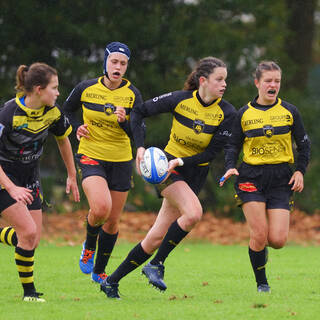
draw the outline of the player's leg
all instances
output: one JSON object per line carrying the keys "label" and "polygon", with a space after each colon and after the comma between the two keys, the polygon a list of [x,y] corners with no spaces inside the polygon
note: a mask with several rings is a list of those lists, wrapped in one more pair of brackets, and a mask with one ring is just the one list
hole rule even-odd
{"label": "player's leg", "polygon": [[267,251],[268,227],[268,223],[266,215],[266,204],[263,202],[250,201],[243,204],[242,208],[248,224],[250,237],[249,246],[249,254],[250,260],[255,276],[257,284],[258,291],[266,291],[270,290],[269,286],[267,281],[265,268],[267,260]]}
{"label": "player's leg", "polygon": [[107,220],[100,230],[98,240],[98,247],[96,255],[96,259],[92,275],[92,279],[97,282],[101,283],[106,276],[105,272],[105,268],[108,263],[110,257],[116,242],[118,236],[119,230],[120,217],[127,199],[128,193],[129,192],[110,191],[111,196],[112,200],[112,206],[110,214]]}
{"label": "player's leg", "polygon": [[172,222],[162,242],[156,255],[150,263],[153,264],[163,264],[169,254],[193,228],[201,219],[202,215],[202,207],[196,194],[191,189],[185,181],[177,181],[163,190],[162,194],[171,208],[175,208],[180,214],[179,218]]}
{"label": "player's leg", "polygon": [[285,209],[267,209],[269,223],[268,242],[269,246],[275,249],[279,249],[283,247],[286,243],[288,236],[289,232],[290,216],[290,211]]}
{"label": "player's leg", "polygon": [[87,219],[86,234],[86,239],[83,245],[82,251],[79,263],[81,271],[84,273],[89,273],[93,272],[94,258],[96,248],[97,238],[101,227],[107,219],[110,213],[112,205],[112,201],[108,185],[104,177],[98,176],[88,176],[83,180],[82,185],[88,201],[90,209],[88,215]]}
{"label": "player's leg", "polygon": [[171,207],[165,199],[164,199],[156,220],[154,224],[142,242],[137,244],[129,253],[125,260],[121,263],[117,269],[103,282],[101,286],[101,290],[104,291],[109,298],[119,298],[118,289],[118,282],[129,273],[137,268],[150,258],[153,252],[158,248],[170,225],[174,221],[180,216],[179,212],[175,209],[171,211]]}
{"label": "player's leg", "polygon": [[6,221],[8,221],[14,228],[16,230],[18,241],[15,251],[15,259],[20,279],[24,292],[24,301],[31,301],[44,302],[44,299],[39,298],[40,294],[36,292],[33,275],[34,257],[34,249],[37,244],[38,235],[37,234],[37,225],[26,206],[20,203],[16,203],[3,211],[2,214]]}

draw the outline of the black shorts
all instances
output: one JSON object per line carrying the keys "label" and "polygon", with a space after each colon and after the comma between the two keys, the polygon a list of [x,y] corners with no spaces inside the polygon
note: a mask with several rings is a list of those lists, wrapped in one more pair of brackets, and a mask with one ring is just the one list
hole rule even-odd
{"label": "black shorts", "polygon": [[156,185],[156,189],[159,197],[161,197],[161,192],[168,186],[177,181],[185,181],[197,196],[204,185],[209,171],[209,165],[204,166],[200,166],[194,165],[196,166],[186,166],[176,167],[169,177],[162,183]]}
{"label": "black shorts", "polygon": [[291,189],[292,185],[287,185],[292,176],[292,171],[288,163],[264,165],[250,165],[243,162],[239,168],[239,175],[236,179],[235,186],[236,193],[239,201],[239,205],[249,201],[266,202],[266,209],[284,209],[291,210],[293,205],[292,196],[293,192]]}
{"label": "black shorts", "polygon": [[75,158],[80,171],[82,182],[86,177],[93,176],[99,176],[103,177],[107,181],[109,189],[115,191],[125,192],[133,187],[132,164],[132,160],[128,161],[120,162],[112,162],[106,161],[90,158],[82,154],[76,154]]}
{"label": "black shorts", "polygon": [[[30,210],[38,210],[42,208],[42,198],[43,200],[42,190],[40,182],[40,176],[39,167],[38,163],[34,165],[23,166],[16,163],[14,164],[6,163],[2,162],[1,164],[2,168],[6,174],[14,184],[18,186],[27,188],[32,190],[32,194],[34,199],[32,204],[26,206]],[[12,198],[7,191],[0,186],[0,212],[1,212],[17,202],[17,201]]]}

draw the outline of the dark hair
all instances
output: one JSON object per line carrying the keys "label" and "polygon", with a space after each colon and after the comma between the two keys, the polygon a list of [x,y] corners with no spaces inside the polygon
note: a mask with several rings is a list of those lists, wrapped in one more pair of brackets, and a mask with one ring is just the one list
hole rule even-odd
{"label": "dark hair", "polygon": [[261,62],[260,62],[255,71],[254,76],[255,79],[260,80],[261,77],[263,72],[266,71],[272,71],[277,70],[281,73],[282,71],[278,64],[273,61],[263,61]]}
{"label": "dark hair", "polygon": [[57,71],[53,68],[46,64],[37,62],[32,64],[29,68],[25,65],[20,65],[17,70],[16,75],[16,83],[15,90],[24,92],[28,93],[32,92],[34,86],[39,86],[44,89],[49,83],[53,75],[57,75]]}
{"label": "dark hair", "polygon": [[195,68],[189,75],[187,79],[184,84],[183,90],[195,90],[199,88],[199,78],[202,76],[207,78],[211,73],[213,73],[215,68],[220,67],[226,68],[226,64],[221,60],[217,58],[209,56],[202,59],[198,62]]}

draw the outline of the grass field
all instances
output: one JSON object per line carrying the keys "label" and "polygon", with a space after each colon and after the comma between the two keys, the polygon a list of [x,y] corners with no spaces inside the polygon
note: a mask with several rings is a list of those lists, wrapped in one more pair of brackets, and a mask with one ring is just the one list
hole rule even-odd
{"label": "grass field", "polygon": [[[240,320],[259,319],[320,319],[320,247],[304,247],[290,245],[280,251],[269,249],[268,277],[272,290],[271,294],[257,294],[246,246],[221,246],[204,243],[185,242],[167,259],[165,278],[168,288],[166,292],[162,293],[147,285],[147,280],[140,274],[141,268],[133,272],[120,282],[121,300],[109,300],[99,290],[99,286],[91,282],[90,277],[80,273],[78,266],[78,257],[80,253],[80,246],[56,246],[42,242],[36,253],[35,278],[38,291],[45,293],[46,304],[21,302],[21,290],[13,257],[13,248],[1,244],[0,275],[1,279],[0,292],[0,320],[41,319],[116,319],[171,320],[235,319]],[[107,270],[112,271],[134,245],[120,242],[115,249]]]}

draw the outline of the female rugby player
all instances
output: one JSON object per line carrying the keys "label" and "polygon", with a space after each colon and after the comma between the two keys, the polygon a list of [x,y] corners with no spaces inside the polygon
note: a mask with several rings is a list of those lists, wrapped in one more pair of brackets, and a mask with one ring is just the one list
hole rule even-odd
{"label": "female rugby player", "polygon": [[[298,109],[293,105],[283,100],[278,97],[281,81],[281,69],[274,61],[262,61],[256,69],[254,82],[258,90],[258,96],[239,110],[234,124],[230,147],[226,155],[226,172],[221,181],[220,186],[233,175],[237,175],[235,186],[236,193],[250,230],[249,255],[256,280],[258,292],[270,292],[270,287],[267,280],[265,271],[267,260],[267,245],[278,250],[286,244],[289,230],[290,210],[292,203],[291,197],[294,192],[301,192],[304,187],[304,176],[310,157],[310,142],[304,128]],[[290,165],[294,162],[293,141],[296,143],[298,154],[296,167],[293,174]],[[243,161],[238,170],[235,168],[241,148],[243,152]]]}
{"label": "female rugby player", "polygon": [[[103,69],[104,75],[95,79],[83,81],[73,89],[63,106],[64,110],[69,118],[77,136],[80,141],[76,157],[77,163],[81,170],[82,178],[82,186],[88,201],[90,209],[87,218],[87,225],[86,240],[84,241],[79,263],[81,271],[86,274],[91,274],[92,280],[99,283],[106,277],[105,268],[115,244],[118,235],[120,216],[126,201],[129,190],[132,184],[132,151],[130,141],[130,131],[129,120],[132,110],[143,102],[140,92],[128,80],[123,77],[127,69],[130,56],[130,51],[127,45],[119,42],[113,42],[106,45]],[[78,121],[75,114],[80,109],[82,113],[82,120]],[[97,242],[98,248],[96,253]]]}
{"label": "female rugby player", "polygon": [[44,302],[45,300],[39,296],[43,294],[36,291],[33,276],[34,252],[40,240],[42,221],[42,193],[40,184],[39,165],[39,159],[43,151],[43,145],[49,132],[54,134],[63,160],[67,169],[68,175],[66,186],[67,194],[71,190],[75,201],[80,201],[76,178],[76,173],[71,146],[68,137],[72,129],[67,119],[55,104],[59,94],[57,70],[43,63],[35,63],[28,67],[22,64],[17,71],[17,96],[5,103],[0,112],[0,211],[3,218],[13,227],[0,228],[0,242],[15,246],[15,260],[24,292],[23,301],[29,301]]}
{"label": "female rugby player", "polygon": [[153,259],[143,267],[142,271],[152,285],[161,290],[166,290],[166,285],[163,280],[164,274],[164,262],[169,254],[192,229],[202,217],[202,208],[198,195],[205,182],[209,169],[209,164],[223,147],[231,134],[230,130],[235,113],[234,107],[222,98],[226,88],[227,69],[225,63],[219,59],[212,57],[207,57],[200,60],[195,69],[188,77],[183,90],[165,94],[148,101],[134,110],[131,120],[131,126],[137,148],[136,166],[140,174],[140,163],[145,152],[143,131],[141,125],[143,118],[162,113],[169,112],[173,114],[173,119],[170,137],[165,151],[169,160],[169,171],[170,175],[165,182],[157,186],[158,192],[163,198],[162,206],[155,222],[143,241],[133,248],[117,270],[107,277],[101,285],[101,288],[109,298],[119,298],[118,283],[123,277],[149,259],[156,249],[159,249]]}

